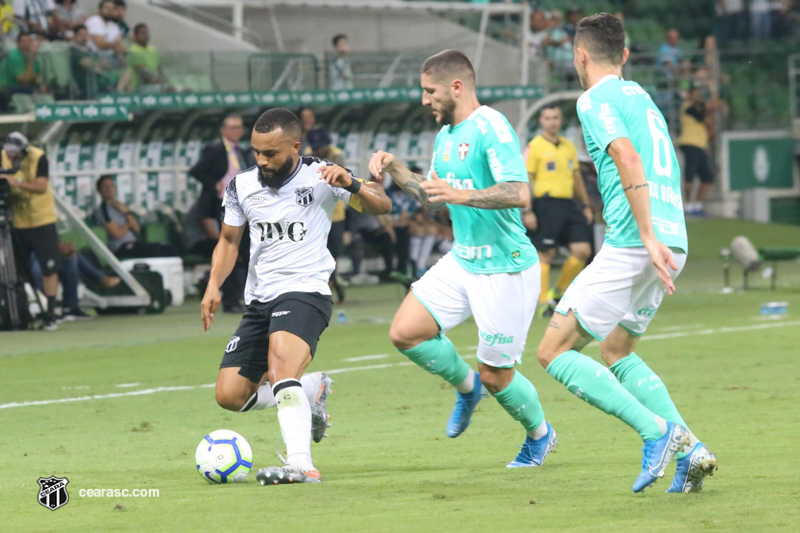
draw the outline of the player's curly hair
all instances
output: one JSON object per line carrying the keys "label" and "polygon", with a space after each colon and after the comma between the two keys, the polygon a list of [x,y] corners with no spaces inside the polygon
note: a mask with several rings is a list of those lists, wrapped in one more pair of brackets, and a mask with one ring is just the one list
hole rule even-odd
{"label": "player's curly hair", "polygon": [[621,65],[623,61],[623,52],[625,45],[625,33],[622,23],[613,15],[606,13],[599,13],[581,19],[576,26],[575,45],[585,49],[595,62],[607,62],[613,65]]}
{"label": "player's curly hair", "polygon": [[298,118],[291,110],[284,108],[273,108],[262,113],[256,121],[254,127],[255,133],[268,133],[280,128],[286,134],[293,138],[300,139],[302,130],[301,123]]}
{"label": "player's curly hair", "polygon": [[420,72],[431,76],[433,80],[439,83],[444,83],[452,81],[454,79],[461,79],[461,81],[475,85],[475,71],[470,61],[464,53],[456,50],[445,50],[434,55],[425,60],[421,67]]}

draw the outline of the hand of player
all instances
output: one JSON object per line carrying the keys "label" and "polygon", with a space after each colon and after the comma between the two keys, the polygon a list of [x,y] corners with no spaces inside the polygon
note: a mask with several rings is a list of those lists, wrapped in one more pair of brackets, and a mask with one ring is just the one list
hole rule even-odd
{"label": "hand of player", "polygon": [[319,167],[318,172],[320,179],[325,181],[328,184],[335,187],[345,188],[351,185],[353,180],[349,172],[343,167],[333,164],[335,165],[327,165]]}
{"label": "hand of player", "polygon": [[536,216],[533,212],[523,213],[522,221],[525,228],[532,231],[536,230],[538,226],[538,221]]}
{"label": "hand of player", "polygon": [[7,174],[0,174],[0,179],[4,179],[8,181],[10,187],[14,187],[18,185],[18,183],[14,177],[14,176]]}
{"label": "hand of player", "polygon": [[391,173],[394,167],[395,160],[395,156],[389,152],[379,151],[372,155],[368,166],[370,173],[374,176],[377,181],[381,182],[383,178],[383,174],[386,170]]}
{"label": "hand of player", "polygon": [[585,205],[583,209],[583,213],[586,218],[587,222],[590,226],[593,225],[594,220],[594,216],[592,208],[589,205]]}
{"label": "hand of player", "polygon": [[203,324],[203,331],[208,331],[213,323],[216,311],[221,302],[221,294],[218,288],[209,284],[207,288],[204,296],[201,302],[201,316]]}
{"label": "hand of player", "polygon": [[430,202],[443,202],[456,205],[466,202],[468,198],[468,191],[455,189],[446,181],[439,178],[435,171],[431,171],[431,180],[420,183],[420,187],[424,190]]}
{"label": "hand of player", "polygon": [[656,240],[643,242],[645,247],[657,272],[658,276],[668,295],[672,295],[675,291],[675,286],[669,271],[670,267],[674,272],[678,269],[671,252],[670,248],[663,243]]}

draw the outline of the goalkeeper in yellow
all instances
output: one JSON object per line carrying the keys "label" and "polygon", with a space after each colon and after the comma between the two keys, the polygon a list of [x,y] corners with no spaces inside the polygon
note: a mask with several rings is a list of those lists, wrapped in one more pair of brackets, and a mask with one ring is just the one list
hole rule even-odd
{"label": "goalkeeper in yellow", "polygon": [[[585,186],[579,168],[575,145],[559,134],[562,124],[562,112],[556,104],[550,104],[542,108],[539,120],[542,133],[538,135],[527,145],[526,167],[533,191],[532,209],[524,210],[523,222],[533,243],[539,254],[541,266],[541,289],[539,297],[539,311],[545,317],[552,316],[555,306],[569,285],[582,270],[591,254],[592,224],[593,216]],[[561,273],[553,289],[549,288],[550,267],[558,245],[568,246],[570,255],[562,267]]]}

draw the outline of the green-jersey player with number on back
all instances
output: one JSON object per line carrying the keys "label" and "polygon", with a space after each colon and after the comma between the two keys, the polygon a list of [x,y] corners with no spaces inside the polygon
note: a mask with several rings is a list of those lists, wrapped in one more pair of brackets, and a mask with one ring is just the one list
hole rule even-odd
{"label": "green-jersey player with number on back", "polygon": [[[577,26],[574,44],[574,64],[585,92],[578,100],[577,108],[588,150],[598,170],[599,187],[604,203],[604,217],[608,225],[605,243],[591,265],[578,275],[561,300],[538,349],[538,359],[547,372],[583,400],[632,426],[644,440],[642,470],[632,489],[639,493],[659,479],[673,456],[678,460],[675,476],[667,492],[698,492],[706,476],[716,470],[716,457],[686,426],[662,381],[633,350],[666,296],[675,290],[674,282],[685,264],[688,248],[682,205],[680,167],[663,116],[650,97],[637,83],[623,79],[620,73],[628,55],[622,24],[613,16],[605,13],[583,18]],[[601,354],[609,369],[578,351],[595,339],[600,342]]]}

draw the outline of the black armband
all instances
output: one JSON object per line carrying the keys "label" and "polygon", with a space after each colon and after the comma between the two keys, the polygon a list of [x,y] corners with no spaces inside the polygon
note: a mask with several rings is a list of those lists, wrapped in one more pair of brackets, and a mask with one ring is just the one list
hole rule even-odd
{"label": "black armband", "polygon": [[360,180],[356,179],[352,179],[352,182],[350,186],[344,187],[344,189],[352,194],[357,194],[361,188],[362,187],[362,183]]}

